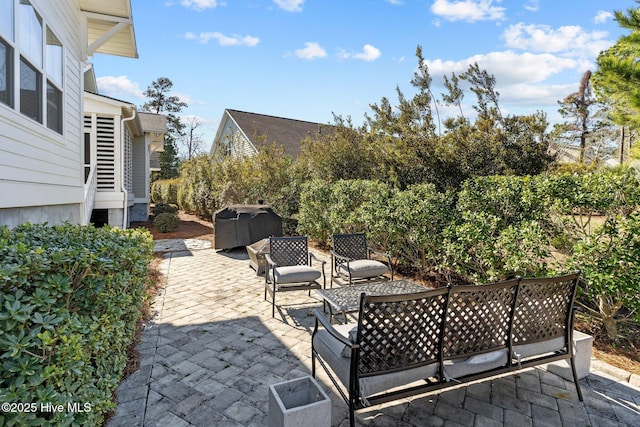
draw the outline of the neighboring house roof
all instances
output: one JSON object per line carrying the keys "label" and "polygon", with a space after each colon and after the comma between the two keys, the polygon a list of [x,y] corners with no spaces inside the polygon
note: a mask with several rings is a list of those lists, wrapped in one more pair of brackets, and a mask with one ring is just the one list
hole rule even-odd
{"label": "neighboring house roof", "polygon": [[87,18],[87,32],[88,44],[87,55],[92,56],[95,52],[100,53],[134,58],[138,58],[138,53],[134,30],[131,6],[130,0],[76,0],[80,9]]}
{"label": "neighboring house roof", "polygon": [[275,143],[284,147],[285,153],[295,158],[299,156],[302,141],[307,138],[316,136],[331,129],[331,125],[280,117],[241,111],[230,109],[226,109],[215,139],[212,146],[212,150],[221,142],[222,132],[227,120],[231,119],[237,127],[258,151],[262,147]]}

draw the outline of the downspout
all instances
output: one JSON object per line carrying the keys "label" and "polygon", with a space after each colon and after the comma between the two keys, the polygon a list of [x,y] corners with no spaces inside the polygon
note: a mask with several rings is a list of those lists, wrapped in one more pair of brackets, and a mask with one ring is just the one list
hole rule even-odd
{"label": "downspout", "polygon": [[125,185],[124,178],[125,156],[124,142],[125,130],[125,122],[133,120],[136,116],[136,109],[137,108],[133,107],[131,117],[123,118],[121,121],[121,139],[120,137],[121,145],[121,155],[120,170],[122,182],[121,189],[124,194],[123,209],[123,224],[122,229],[127,229],[128,217],[128,192]]}

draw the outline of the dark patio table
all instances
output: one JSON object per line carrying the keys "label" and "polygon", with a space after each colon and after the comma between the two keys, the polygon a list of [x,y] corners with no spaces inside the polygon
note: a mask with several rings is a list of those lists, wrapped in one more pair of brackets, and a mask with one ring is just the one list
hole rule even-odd
{"label": "dark patio table", "polygon": [[415,293],[427,291],[429,289],[424,286],[408,280],[395,280],[347,286],[343,286],[338,288],[315,290],[323,298],[325,309],[328,304],[329,310],[329,319],[331,323],[334,312],[342,312],[346,324],[347,321],[347,313],[357,311],[359,308],[361,294],[365,293],[368,295],[394,295]]}

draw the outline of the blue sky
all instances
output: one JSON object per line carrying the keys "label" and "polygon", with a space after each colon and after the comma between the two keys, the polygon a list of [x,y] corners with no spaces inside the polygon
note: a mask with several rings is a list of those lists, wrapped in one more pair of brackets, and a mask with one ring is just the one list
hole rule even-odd
{"label": "blue sky", "polygon": [[[168,77],[173,83],[173,92],[190,106],[183,111],[185,118],[194,117],[202,123],[195,131],[205,140],[205,149],[210,146],[225,108],[324,123],[333,123],[332,113],[351,117],[356,124],[362,123],[371,103],[378,103],[384,95],[396,104],[396,85],[409,97],[414,93],[410,82],[417,65],[415,47],[420,44],[434,81],[433,91],[437,96],[445,90],[439,86],[442,75],[463,72],[473,61],[495,76],[503,114],[527,114],[545,110],[551,123],[558,122],[557,101],[576,90],[581,76],[587,69],[595,70],[595,59],[600,51],[612,45],[624,32],[613,19],[613,11],[639,7],[633,0],[523,0],[225,0],[131,0],[139,58],[133,59],[97,54],[93,59],[100,93],[140,105],[146,101],[142,93],[157,77]],[[470,91],[465,99],[472,102],[475,97]],[[447,109],[441,106],[441,115],[447,115]]]}

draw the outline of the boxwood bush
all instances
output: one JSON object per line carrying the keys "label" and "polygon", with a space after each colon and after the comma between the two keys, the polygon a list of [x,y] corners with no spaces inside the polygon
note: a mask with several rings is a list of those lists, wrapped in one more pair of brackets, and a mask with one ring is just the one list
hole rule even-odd
{"label": "boxwood bush", "polygon": [[174,213],[165,212],[160,214],[156,216],[153,222],[154,227],[155,227],[162,233],[174,231],[178,228],[180,221],[179,217]]}
{"label": "boxwood bush", "polygon": [[[54,226],[25,224],[12,229],[0,226],[0,362],[0,403],[32,404],[31,411],[3,412],[0,425],[101,425],[105,414],[114,408],[113,393],[122,376],[127,360],[127,349],[133,341],[148,285],[148,265],[154,251],[151,237],[147,230],[124,230],[66,225]],[[43,411],[41,405],[62,405],[62,412]],[[83,412],[72,410],[82,408]]]}

